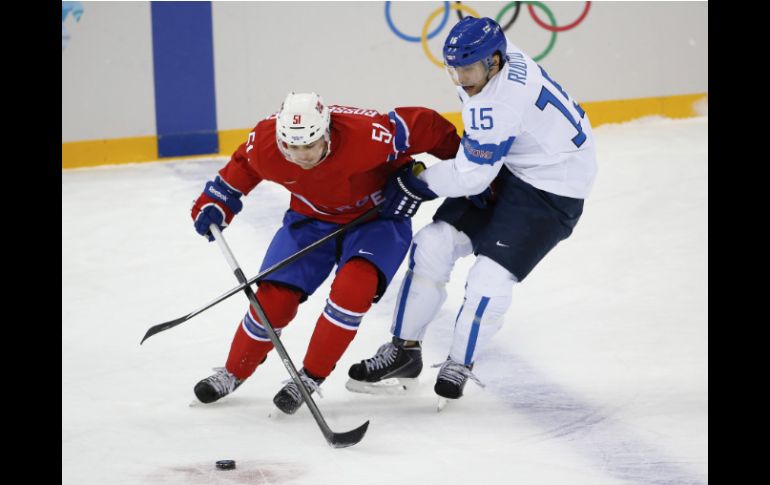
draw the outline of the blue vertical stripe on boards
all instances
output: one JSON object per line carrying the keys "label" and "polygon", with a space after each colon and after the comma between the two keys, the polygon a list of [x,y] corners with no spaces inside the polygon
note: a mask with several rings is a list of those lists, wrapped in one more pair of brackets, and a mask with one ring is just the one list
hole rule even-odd
{"label": "blue vertical stripe on boards", "polygon": [[155,2],[151,3],[156,119],[159,157],[165,157],[217,153],[218,147],[214,77],[212,14],[211,2]]}

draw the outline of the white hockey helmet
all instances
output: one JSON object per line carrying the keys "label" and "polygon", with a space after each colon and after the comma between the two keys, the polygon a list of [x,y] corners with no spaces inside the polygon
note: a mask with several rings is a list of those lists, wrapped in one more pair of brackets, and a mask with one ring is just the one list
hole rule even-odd
{"label": "white hockey helmet", "polygon": [[314,92],[308,93],[297,93],[291,92],[286,96],[276,121],[276,135],[280,147],[282,142],[289,145],[308,145],[323,137],[329,142],[330,111],[320,96]]}

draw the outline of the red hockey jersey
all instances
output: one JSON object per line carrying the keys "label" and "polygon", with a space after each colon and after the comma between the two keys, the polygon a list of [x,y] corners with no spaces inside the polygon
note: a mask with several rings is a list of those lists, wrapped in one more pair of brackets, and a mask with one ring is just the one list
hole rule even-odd
{"label": "red hockey jersey", "polygon": [[270,180],[285,187],[292,195],[290,205],[292,210],[313,218],[336,223],[347,223],[382,201],[382,189],[390,175],[411,159],[410,155],[427,152],[442,160],[454,157],[458,150],[460,140],[453,125],[433,110],[419,107],[403,107],[386,114],[371,110],[340,106],[330,106],[331,117],[330,132],[330,152],[326,159],[312,169],[306,170],[285,159],[277,146],[275,132],[276,114],[262,121],[249,133],[247,141],[236,150],[227,164],[219,171],[219,175],[230,185],[246,195],[263,180]]}

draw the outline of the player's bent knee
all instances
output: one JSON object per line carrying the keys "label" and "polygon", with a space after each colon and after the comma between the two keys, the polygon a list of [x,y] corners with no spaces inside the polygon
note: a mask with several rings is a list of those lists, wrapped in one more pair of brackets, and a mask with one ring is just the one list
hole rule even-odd
{"label": "player's bent knee", "polygon": [[500,264],[485,256],[480,255],[470,270],[467,281],[469,290],[485,296],[510,296],[513,286],[516,282],[515,276]]}
{"label": "player's bent knee", "polygon": [[379,280],[378,269],[370,262],[362,258],[355,257],[347,261],[337,273],[333,282],[329,298],[332,302],[349,310],[357,312],[366,312],[371,305],[376,294]]}
{"label": "player's bent knee", "polygon": [[460,257],[470,254],[472,250],[472,245],[469,238],[449,224],[442,221],[436,221],[421,229],[415,236],[413,240],[413,253],[410,257],[414,258],[413,271],[418,275],[445,284],[449,279],[450,274],[456,260]]}
{"label": "player's bent knee", "polygon": [[[297,290],[278,283],[266,281],[260,284],[256,294],[257,299],[271,324],[275,328],[281,328],[285,326],[296,316],[302,293]],[[251,306],[249,310],[252,317],[256,322],[260,320]]]}

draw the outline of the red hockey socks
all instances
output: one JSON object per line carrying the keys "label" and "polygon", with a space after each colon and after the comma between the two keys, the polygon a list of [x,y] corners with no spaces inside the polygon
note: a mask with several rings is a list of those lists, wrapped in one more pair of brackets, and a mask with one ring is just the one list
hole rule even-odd
{"label": "red hockey socks", "polygon": [[[239,325],[232,342],[226,365],[227,370],[241,380],[248,378],[265,359],[267,354],[273,347],[266,330],[261,324],[255,312],[250,305],[249,310]],[[256,296],[259,303],[274,329],[280,334],[280,329],[286,326],[296,315],[301,296],[300,292],[275,283],[265,282],[259,286]]]}
{"label": "red hockey socks", "polygon": [[337,273],[324,311],[318,320],[309,344],[303,366],[314,376],[326,378],[330,373],[353,339],[364,315],[371,306],[378,286],[378,271],[374,265],[361,258],[352,258]]}

